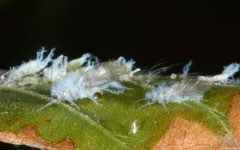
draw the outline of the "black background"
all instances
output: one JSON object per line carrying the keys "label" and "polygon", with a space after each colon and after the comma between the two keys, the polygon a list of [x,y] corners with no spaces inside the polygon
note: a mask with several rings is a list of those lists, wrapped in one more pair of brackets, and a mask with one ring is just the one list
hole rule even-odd
{"label": "black background", "polygon": [[[195,73],[204,74],[213,74],[220,73],[225,65],[235,62],[240,62],[240,49],[239,38],[240,29],[239,25],[240,21],[240,12],[237,4],[217,3],[218,4],[202,3],[185,3],[181,2],[168,4],[164,2],[144,1],[113,0],[105,1],[75,0],[45,0],[37,1],[31,0],[27,1],[7,0],[3,0],[2,5],[0,2],[0,47],[1,51],[0,62],[0,68],[8,69],[11,66],[19,65],[24,61],[31,59],[35,59],[37,50],[44,45],[48,49],[56,47],[56,56],[62,54],[67,55],[71,59],[81,56],[83,53],[90,52],[98,57],[104,62],[122,55],[128,59],[132,58],[137,62],[136,66],[141,67],[152,66],[160,61],[166,63],[166,65],[177,64],[185,64],[192,58],[194,65],[191,71]],[[181,72],[182,66],[175,66],[171,72]]]}
{"label": "black background", "polygon": [[175,3],[171,0],[171,4],[166,2],[117,0],[110,0],[106,1],[100,0],[96,1],[84,0],[41,0],[37,1],[31,0],[27,1],[13,0],[1,0],[0,5],[0,68],[7,69],[11,66],[19,65],[24,61],[31,59],[35,59],[37,50],[43,46],[49,49],[56,47],[56,56],[62,54],[69,56],[69,59],[77,58],[84,53],[89,52],[99,57],[101,61],[106,61],[122,56],[128,59],[132,58],[137,62],[136,67],[145,67],[154,65],[160,61],[165,63],[164,67],[173,64],[181,64],[168,71],[180,73],[184,64],[186,64],[192,58],[194,65],[190,72],[206,75],[206,74],[213,75],[221,72],[223,67],[233,62],[240,62],[240,25],[240,11],[237,4],[229,3],[187,3],[181,2]]}

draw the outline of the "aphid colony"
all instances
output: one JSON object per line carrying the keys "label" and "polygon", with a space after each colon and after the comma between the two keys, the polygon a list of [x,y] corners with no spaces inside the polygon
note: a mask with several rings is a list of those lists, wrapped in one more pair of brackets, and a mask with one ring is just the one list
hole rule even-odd
{"label": "aphid colony", "polygon": [[[150,83],[154,77],[154,71],[148,73],[148,75],[142,73],[142,75],[134,76],[140,69],[133,70],[133,66],[135,63],[132,59],[127,62],[125,58],[120,57],[116,60],[105,62],[99,62],[97,57],[95,57],[88,53],[77,59],[69,61],[66,56],[61,55],[55,59],[53,59],[53,53],[55,49],[52,49],[48,55],[44,58],[45,49],[41,48],[39,52],[37,52],[37,58],[21,65],[18,67],[14,67],[6,72],[0,69],[0,86],[24,86],[28,84],[36,84],[40,82],[52,83],[51,91],[52,101],[43,107],[40,109],[42,109],[56,102],[67,101],[79,109],[77,105],[74,102],[75,100],[87,98],[93,101],[95,104],[100,105],[96,99],[96,94],[98,93],[102,94],[106,92],[118,95],[124,93],[125,90],[131,90],[131,89],[121,84],[121,81],[125,81],[134,83],[148,89],[145,94],[145,98],[141,100],[149,100],[144,106],[158,103],[163,105],[165,109],[169,112],[165,104],[170,103],[182,103],[186,105],[186,101],[201,101],[203,98],[203,91],[198,88],[202,83],[207,83],[211,84],[215,82],[219,82],[223,84],[226,84],[240,68],[240,64],[234,63],[225,67],[222,74],[210,77],[200,76],[194,79],[194,82],[190,81],[187,79],[192,61],[189,62],[183,69],[183,73],[179,75],[173,74],[170,79],[174,82],[156,82],[153,84]],[[141,79],[142,76],[147,76],[147,80],[143,82]],[[133,81],[133,78],[140,79],[137,81]],[[174,80],[179,77],[180,81]]]}
{"label": "aphid colony", "polygon": [[[54,49],[52,49],[49,55],[44,59],[44,54],[46,51],[43,47],[37,54],[37,59],[22,64],[21,66],[12,68],[8,73],[7,76],[2,74],[2,85],[7,86],[19,85],[32,84],[41,80],[45,82],[52,82],[51,93],[52,98],[53,96],[53,101],[46,106],[58,101],[68,101],[79,109],[74,103],[73,101],[79,99],[88,98],[94,102],[99,105],[95,98],[95,94],[98,93],[103,94],[103,92],[107,92],[115,94],[122,94],[126,90],[131,89],[122,85],[119,81],[130,81],[133,76],[133,74],[139,71],[139,69],[132,71],[133,66],[135,62],[133,60],[127,61],[122,57],[120,57],[116,60],[107,62],[99,63],[97,58],[92,56],[89,54],[85,54],[81,57],[72,61],[68,62],[67,57],[62,55],[55,59],[52,59]],[[48,67],[45,67],[50,63],[52,64]]]}

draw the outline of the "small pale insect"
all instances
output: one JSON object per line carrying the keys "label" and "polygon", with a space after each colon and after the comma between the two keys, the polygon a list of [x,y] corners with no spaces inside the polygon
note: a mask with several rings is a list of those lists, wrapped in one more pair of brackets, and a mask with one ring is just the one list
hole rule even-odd
{"label": "small pale insect", "polygon": [[28,61],[30,62],[24,63],[18,67],[13,67],[9,72],[9,74],[6,80],[6,81],[5,85],[9,85],[8,84],[17,80],[19,80],[23,77],[29,75],[33,75],[43,69],[48,65],[48,63],[52,61],[53,53],[53,51],[56,49],[52,49],[48,56],[45,59],[43,54],[46,52],[46,51],[44,47],[42,47],[37,53],[37,59],[33,60]]}
{"label": "small pale insect", "polygon": [[203,98],[203,93],[195,89],[195,88],[199,83],[198,81],[193,84],[185,83],[186,82],[178,83],[178,82],[171,85],[166,85],[166,83],[163,83],[159,84],[157,88],[150,91],[145,94],[145,98],[141,100],[137,101],[138,102],[144,100],[148,100],[148,102],[140,108],[146,107],[144,106],[151,105],[157,103],[158,103],[162,104],[165,110],[169,113],[170,113],[166,106],[167,103],[181,103],[186,105],[187,106],[192,107],[185,103],[188,101],[201,101]]}
{"label": "small pale insect", "polygon": [[80,71],[76,70],[77,71],[71,71],[67,73],[53,84],[51,90],[51,95],[56,98],[51,102],[42,108],[40,109],[42,109],[56,102],[68,101],[78,109],[80,108],[73,102],[80,99],[88,98],[94,102],[95,104],[100,105],[95,98],[97,93],[103,94],[103,92],[106,92],[114,94],[120,94],[124,92],[124,90],[130,89],[124,86],[116,80],[115,79],[111,73],[111,70],[110,70],[102,65],[94,65],[94,63],[89,60],[86,67],[80,68]]}
{"label": "small pale insect", "polygon": [[236,63],[233,63],[225,67],[224,68],[224,69],[222,73],[222,74],[217,75],[213,76],[200,76],[197,78],[201,81],[207,82],[210,83],[218,83],[216,82],[224,83],[224,84],[228,82],[229,80],[229,78],[233,78],[234,75],[238,72],[239,72],[240,68],[240,64]]}

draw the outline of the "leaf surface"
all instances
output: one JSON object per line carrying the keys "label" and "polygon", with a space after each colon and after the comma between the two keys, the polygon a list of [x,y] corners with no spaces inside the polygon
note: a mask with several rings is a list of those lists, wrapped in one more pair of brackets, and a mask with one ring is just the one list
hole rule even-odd
{"label": "leaf surface", "polygon": [[[124,92],[124,94],[116,95],[110,94],[98,95],[97,101],[103,105],[97,105],[88,99],[82,99],[75,102],[79,106],[80,111],[68,103],[58,102],[40,111],[37,111],[51,101],[50,92],[50,85],[39,85],[28,87],[21,89],[2,87],[0,89],[0,131],[10,131],[16,133],[20,132],[25,127],[30,126],[34,126],[38,135],[44,140],[54,144],[68,139],[73,142],[76,149],[100,149],[104,150],[108,149],[121,150],[129,149],[133,150],[146,149],[151,149],[166,132],[172,120],[180,115],[190,121],[203,123],[208,128],[214,132],[218,136],[222,138],[228,134],[225,128],[226,127],[232,132],[232,126],[228,119],[221,115],[227,115],[229,108],[229,99],[240,90],[235,88],[215,87],[205,93],[204,101],[200,103],[194,102],[187,102],[191,107],[181,104],[171,103],[166,105],[170,112],[169,114],[160,103],[140,108],[145,102],[136,103],[136,101],[145,98],[145,89],[135,84],[125,83],[126,86],[133,89]],[[137,131],[134,135],[133,131],[133,121],[136,121]],[[218,108],[214,109],[217,103],[221,103]],[[213,112],[218,115],[212,115]]]}

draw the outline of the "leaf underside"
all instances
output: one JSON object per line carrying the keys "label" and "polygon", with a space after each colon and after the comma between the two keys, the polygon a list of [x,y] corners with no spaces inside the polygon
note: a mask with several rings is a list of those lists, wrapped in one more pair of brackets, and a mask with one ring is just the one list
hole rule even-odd
{"label": "leaf underside", "polygon": [[[140,108],[146,101],[136,103],[136,101],[144,98],[146,93],[145,89],[137,85],[129,83],[123,83],[128,87],[133,89],[125,91],[124,94],[116,95],[110,94],[98,95],[97,101],[103,105],[97,105],[89,99],[81,99],[74,102],[79,106],[80,111],[66,102],[62,102],[56,103],[40,111],[36,111],[51,101],[50,92],[50,85],[44,84],[26,87],[23,89],[0,87],[0,131],[11,131],[16,133],[27,126],[33,125],[36,129],[37,133],[45,140],[52,143],[56,143],[68,139],[72,141],[75,145],[76,149],[96,149],[101,150],[112,149],[117,150],[132,149],[136,150],[141,149],[149,149],[156,144],[159,139],[165,134],[171,121],[179,115],[190,121],[197,121],[202,123],[208,128],[212,130],[218,137],[223,137],[228,133],[220,122],[219,119],[232,131],[231,123],[224,117],[220,116],[217,118],[209,112],[219,103],[217,111],[227,116],[229,108],[229,99],[235,94],[240,91],[239,89],[216,86],[212,88],[204,94],[204,99],[201,103],[193,102],[187,102],[191,107],[181,104],[171,103],[166,105],[170,113],[167,112],[161,104],[156,104]],[[136,134],[131,132],[131,125],[136,119],[138,128]]]}

